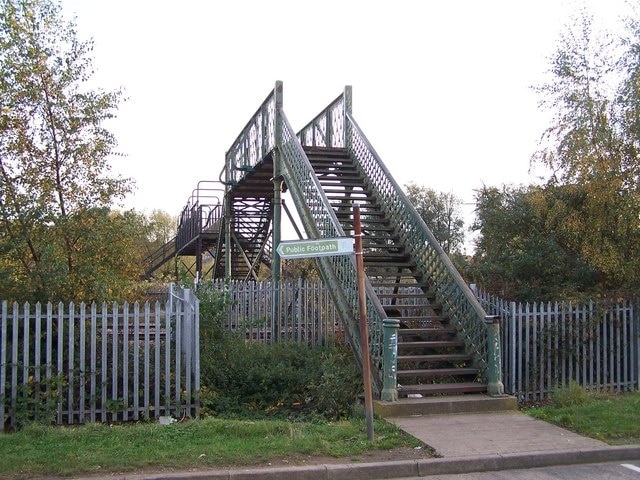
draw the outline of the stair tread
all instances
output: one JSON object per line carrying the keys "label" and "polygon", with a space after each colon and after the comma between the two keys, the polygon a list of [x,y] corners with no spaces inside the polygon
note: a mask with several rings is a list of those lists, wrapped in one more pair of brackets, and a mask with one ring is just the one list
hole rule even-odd
{"label": "stair tread", "polygon": [[459,383],[427,384],[413,385],[406,385],[398,386],[398,393],[402,394],[415,393],[425,394],[448,393],[475,392],[481,392],[486,391],[488,385],[475,382],[461,382]]}
{"label": "stair tread", "polygon": [[434,297],[434,294],[424,293],[389,293],[381,292],[377,293],[378,297],[391,298],[413,298],[411,299],[422,298],[429,299]]}
{"label": "stair tread", "polygon": [[402,328],[398,330],[399,335],[419,334],[440,333],[455,333],[456,331],[454,327],[446,326],[439,326],[437,327],[415,328]]}
{"label": "stair tread", "polygon": [[376,279],[372,279],[371,282],[374,288],[378,287],[382,288],[387,287],[409,288],[407,287],[416,288],[428,288],[428,285],[423,283],[411,282],[393,282],[376,281]]}
{"label": "stair tread", "polygon": [[478,369],[472,368],[445,368],[441,369],[422,369],[400,370],[397,371],[397,376],[402,376],[406,377],[411,376],[419,376],[423,377],[434,376],[444,376],[471,375],[478,374]]}
{"label": "stair tread", "polygon": [[452,347],[456,348],[460,347],[464,347],[465,344],[464,341],[456,340],[422,340],[420,341],[402,341],[398,342],[398,348],[413,348],[417,347],[432,348],[439,348]]}
{"label": "stair tread", "polygon": [[456,361],[469,360],[472,358],[472,354],[463,353],[461,354],[436,354],[414,355],[398,355],[398,361]]}

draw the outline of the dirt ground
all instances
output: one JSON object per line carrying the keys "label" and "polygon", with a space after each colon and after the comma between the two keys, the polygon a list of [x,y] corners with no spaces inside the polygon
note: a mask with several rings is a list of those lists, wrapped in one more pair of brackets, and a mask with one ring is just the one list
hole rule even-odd
{"label": "dirt ground", "polygon": [[423,448],[398,448],[390,450],[376,450],[367,452],[364,454],[352,457],[340,458],[320,456],[305,456],[285,457],[273,459],[266,464],[255,465],[255,467],[262,467],[277,466],[275,467],[310,465],[335,464],[362,463],[369,463],[404,460],[414,460],[438,457],[437,453],[427,446]]}

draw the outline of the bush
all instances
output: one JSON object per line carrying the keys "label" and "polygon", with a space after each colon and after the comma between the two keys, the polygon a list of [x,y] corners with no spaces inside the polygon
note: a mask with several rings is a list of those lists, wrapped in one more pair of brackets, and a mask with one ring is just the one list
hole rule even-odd
{"label": "bush", "polygon": [[349,415],[361,389],[361,385],[355,365],[350,353],[338,347],[320,347],[312,348],[295,342],[282,342],[270,345],[246,341],[237,335],[226,334],[214,344],[201,347],[201,362],[202,384],[205,388],[201,396],[202,413],[226,416],[267,416],[295,418],[319,415],[328,419],[335,419]]}
{"label": "bush", "polygon": [[255,342],[248,342],[242,337],[224,330],[224,299],[218,294],[206,292],[199,293],[201,318],[200,330],[201,342],[201,389],[200,396],[201,412],[205,415],[240,417],[276,417],[294,419],[314,419],[318,418],[331,420],[349,416],[353,413],[358,394],[362,391],[362,382],[351,351],[342,346],[313,347],[290,341],[284,341],[269,345]]}

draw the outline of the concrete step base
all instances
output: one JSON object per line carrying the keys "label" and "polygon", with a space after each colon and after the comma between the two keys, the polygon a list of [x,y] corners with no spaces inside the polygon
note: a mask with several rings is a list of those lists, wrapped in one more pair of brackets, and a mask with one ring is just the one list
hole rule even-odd
{"label": "concrete step base", "polygon": [[378,400],[374,401],[374,413],[383,418],[396,417],[403,417],[421,415],[429,415],[463,413],[501,412],[502,411],[517,410],[517,401],[515,397],[506,395],[495,398],[485,394],[466,394],[458,395],[437,396],[418,398],[402,398],[395,402],[385,402]]}

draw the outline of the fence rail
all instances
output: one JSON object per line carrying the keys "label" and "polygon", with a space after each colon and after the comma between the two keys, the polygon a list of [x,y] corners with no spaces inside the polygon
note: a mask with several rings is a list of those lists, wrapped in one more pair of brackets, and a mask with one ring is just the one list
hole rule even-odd
{"label": "fence rail", "polygon": [[198,416],[197,392],[199,388],[198,303],[190,291],[173,288],[169,300],[164,304],[105,304],[12,304],[2,301],[0,316],[0,431],[34,420],[63,424],[91,422],[116,422],[163,416]]}
{"label": "fence rail", "polygon": [[503,381],[507,392],[516,395],[522,401],[542,400],[554,389],[575,382],[589,389],[625,391],[639,388],[640,358],[640,320],[636,303],[631,301],[576,304],[565,302],[530,303],[526,304],[505,301],[484,292],[478,292],[478,298],[489,313],[500,316],[503,365]]}

